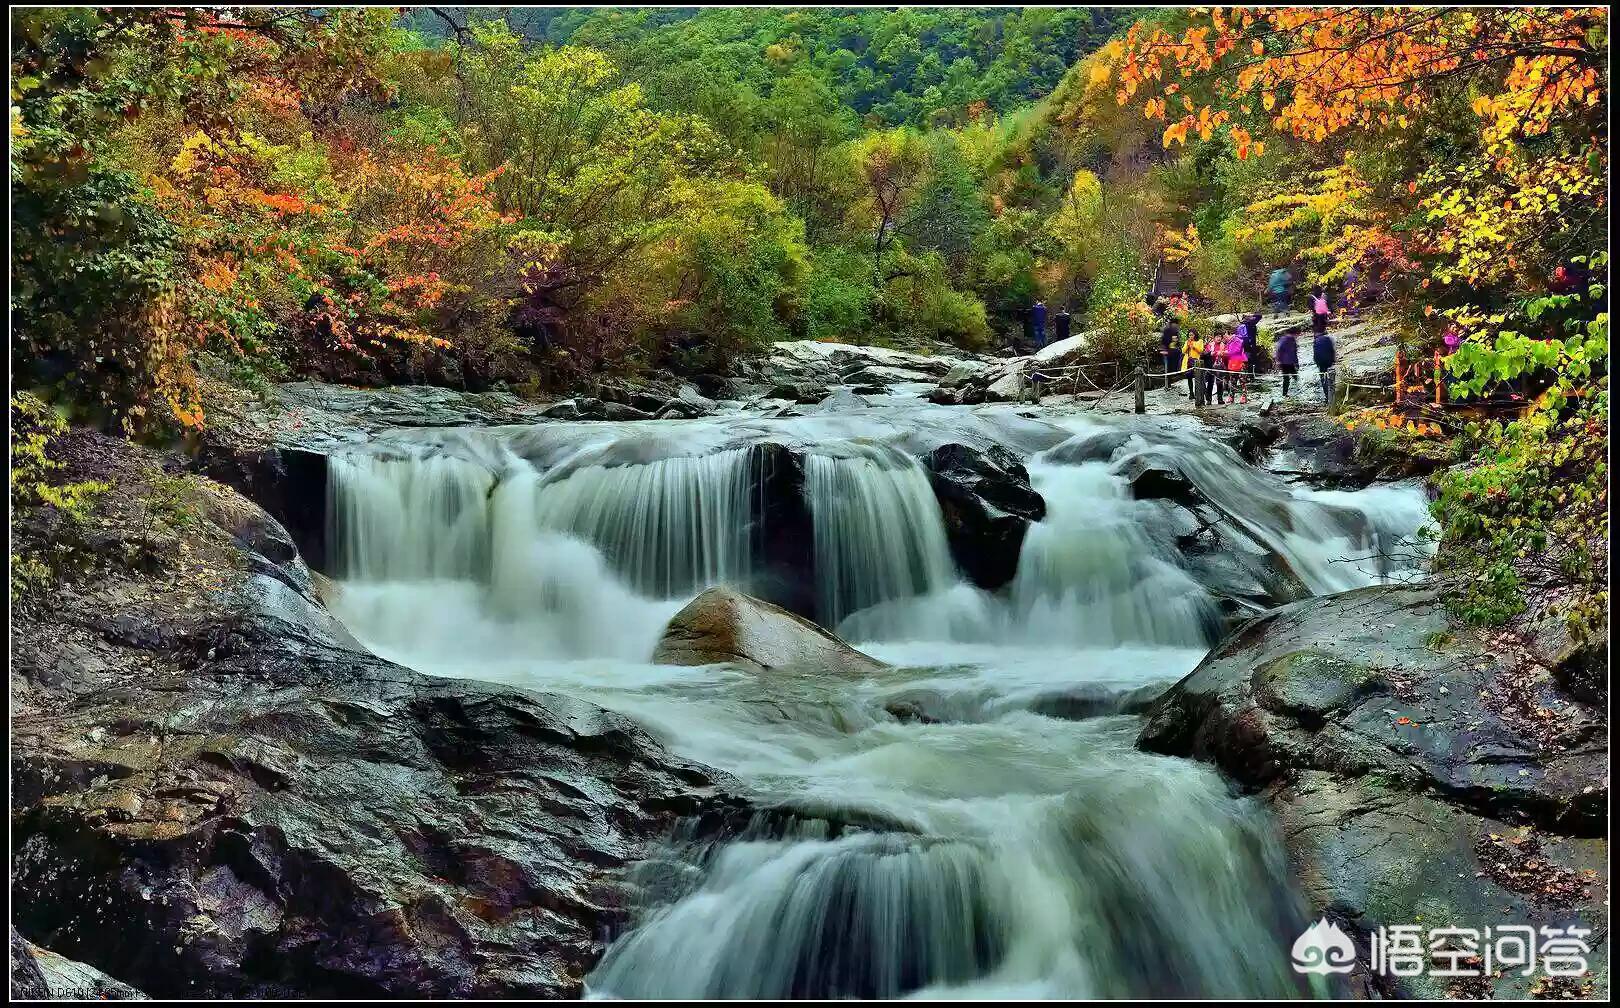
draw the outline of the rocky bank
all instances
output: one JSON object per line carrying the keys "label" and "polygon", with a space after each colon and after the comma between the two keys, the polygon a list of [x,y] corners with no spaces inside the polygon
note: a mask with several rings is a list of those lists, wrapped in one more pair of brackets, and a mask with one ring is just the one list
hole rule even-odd
{"label": "rocky bank", "polygon": [[1297,872],[1314,909],[1354,935],[1365,963],[1369,938],[1378,926],[1405,925],[1475,927],[1506,925],[1588,929],[1593,974],[1582,981],[1524,977],[1511,970],[1486,978],[1356,976],[1363,993],[1385,996],[1450,997],[1592,996],[1608,990],[1607,806],[1609,791],[1606,711],[1565,691],[1559,671],[1508,635],[1488,635],[1459,624],[1447,609],[1444,584],[1375,587],[1286,605],[1250,622],[1215,648],[1198,668],[1151,707],[1138,744],[1152,751],[1208,760],[1261,797],[1276,815]]}
{"label": "rocky bank", "polygon": [[609,712],[558,696],[419,675],[362,651],[322,607],[311,576],[281,525],[232,490],[180,470],[176,460],[78,430],[53,449],[69,465],[63,478],[108,480],[116,487],[87,524],[43,508],[15,529],[16,549],[50,549],[65,573],[15,605],[12,645],[12,892],[14,925],[29,942],[153,996],[572,996],[630,901],[619,873],[679,818],[734,808],[711,773],[671,758],[638,727]]}

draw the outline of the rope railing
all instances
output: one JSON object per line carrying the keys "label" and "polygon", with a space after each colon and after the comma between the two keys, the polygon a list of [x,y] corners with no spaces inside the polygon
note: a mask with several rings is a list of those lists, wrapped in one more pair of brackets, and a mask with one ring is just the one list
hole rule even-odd
{"label": "rope railing", "polygon": [[[1118,378],[1123,367],[1117,360],[1097,363],[1040,367],[1020,374],[1019,402],[1032,386],[1038,400],[1043,393],[1063,395],[1063,382],[1067,379],[1069,395],[1079,395],[1082,382],[1098,395],[1091,398],[1088,408],[1107,400],[1139,380],[1144,383],[1138,394],[1139,404],[1147,383],[1158,383],[1164,390],[1191,375],[1194,401],[1200,405],[1227,395],[1246,395],[1257,386],[1275,385],[1280,372],[1261,374],[1195,364],[1172,371],[1148,371],[1140,367],[1127,377]],[[1337,378],[1341,372],[1335,367],[1335,399],[1347,399],[1354,393],[1380,393],[1389,397],[1386,401],[1393,405],[1415,405],[1419,398],[1432,399],[1435,410],[1444,406],[1444,361],[1437,350],[1432,360],[1407,361],[1403,352],[1397,350],[1393,386]],[[1111,367],[1117,380],[1106,388],[1093,378],[1093,373]],[[1305,388],[1305,378],[1296,371],[1293,376]],[[1367,396],[1355,395],[1364,403]]]}

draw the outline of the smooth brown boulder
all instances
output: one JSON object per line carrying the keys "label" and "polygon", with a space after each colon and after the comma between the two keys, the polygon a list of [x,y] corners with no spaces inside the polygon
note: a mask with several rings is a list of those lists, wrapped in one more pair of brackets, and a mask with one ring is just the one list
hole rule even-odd
{"label": "smooth brown boulder", "polygon": [[655,663],[690,666],[727,663],[750,665],[764,671],[786,667],[817,669],[840,674],[863,674],[885,667],[882,663],[858,651],[825,629],[780,607],[719,586],[703,592],[671,619],[652,657]]}

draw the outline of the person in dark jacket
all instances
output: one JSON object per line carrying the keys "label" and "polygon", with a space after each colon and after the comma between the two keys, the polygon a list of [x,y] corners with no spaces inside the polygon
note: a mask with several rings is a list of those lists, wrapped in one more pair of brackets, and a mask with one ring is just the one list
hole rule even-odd
{"label": "person in dark jacket", "polygon": [[1299,365],[1297,333],[1290,331],[1280,335],[1275,343],[1274,354],[1276,365],[1282,377],[1282,396],[1288,396],[1291,382],[1297,384]]}
{"label": "person in dark jacket", "polygon": [[[1217,349],[1225,346],[1218,331],[1213,333],[1204,341],[1199,361],[1201,380],[1201,392],[1203,405],[1208,405],[1215,401],[1217,392],[1221,387],[1217,379]],[[1221,364],[1224,370],[1224,360]]]}
{"label": "person in dark jacket", "polygon": [[1242,316],[1240,321],[1243,340],[1243,347],[1247,360],[1246,372],[1251,375],[1256,374],[1256,366],[1257,350],[1260,337],[1260,324],[1263,312],[1257,311]]}
{"label": "person in dark jacket", "polygon": [[1060,309],[1054,317],[1054,336],[1056,342],[1061,342],[1071,337],[1072,315],[1065,307]]}
{"label": "person in dark jacket", "polygon": [[1031,327],[1034,342],[1037,350],[1045,346],[1045,329],[1047,317],[1047,309],[1043,300],[1037,300],[1030,310]]}
{"label": "person in dark jacket", "polygon": [[1181,339],[1181,332],[1178,320],[1172,315],[1164,323],[1160,338],[1160,351],[1162,370],[1165,376],[1165,387],[1169,387],[1169,376],[1176,368],[1176,359]]}
{"label": "person in dark jacket", "polygon": [[1319,372],[1325,406],[1330,409],[1334,403],[1335,383],[1334,374],[1336,363],[1336,346],[1334,340],[1324,330],[1316,335],[1313,342],[1313,357]]}

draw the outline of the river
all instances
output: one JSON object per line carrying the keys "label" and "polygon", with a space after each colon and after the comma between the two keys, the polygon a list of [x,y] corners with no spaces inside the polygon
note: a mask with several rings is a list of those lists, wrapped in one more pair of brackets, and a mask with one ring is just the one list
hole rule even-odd
{"label": "river", "polygon": [[[1257,802],[1236,793],[1208,766],[1136,750],[1136,715],[1077,716],[1078,704],[1168,685],[1195,667],[1224,627],[1219,602],[1178,542],[1175,505],[1133,497],[1118,464],[1133,453],[1169,456],[1250,546],[1271,555],[1305,593],[1328,593],[1407,574],[1425,551],[1412,535],[1427,518],[1421,489],[1406,484],[1338,494],[1297,489],[1247,464],[1186,419],[1100,418],[1008,407],[939,407],[902,397],[778,418],[741,414],[700,419],[415,432],[331,463],[329,514],[339,580],[333,610],[374,651],[423,672],[503,682],[581,697],[637,719],[672,752],[725,772],[762,811],[746,831],[717,840],[678,834],[630,875],[637,911],[585,983],[597,997],[1257,997],[1319,994],[1289,967],[1288,946],[1307,922],[1272,825]],[[757,673],[725,666],[669,667],[648,662],[666,620],[707,585],[726,584],[763,593],[757,445],[782,444],[803,458],[802,503],[809,513],[814,579],[802,594],[819,621],[893,667],[860,680],[806,669]],[[1007,447],[1024,459],[1048,512],[1025,536],[1012,582],[988,593],[959,574],[921,455],[943,443]]]}

